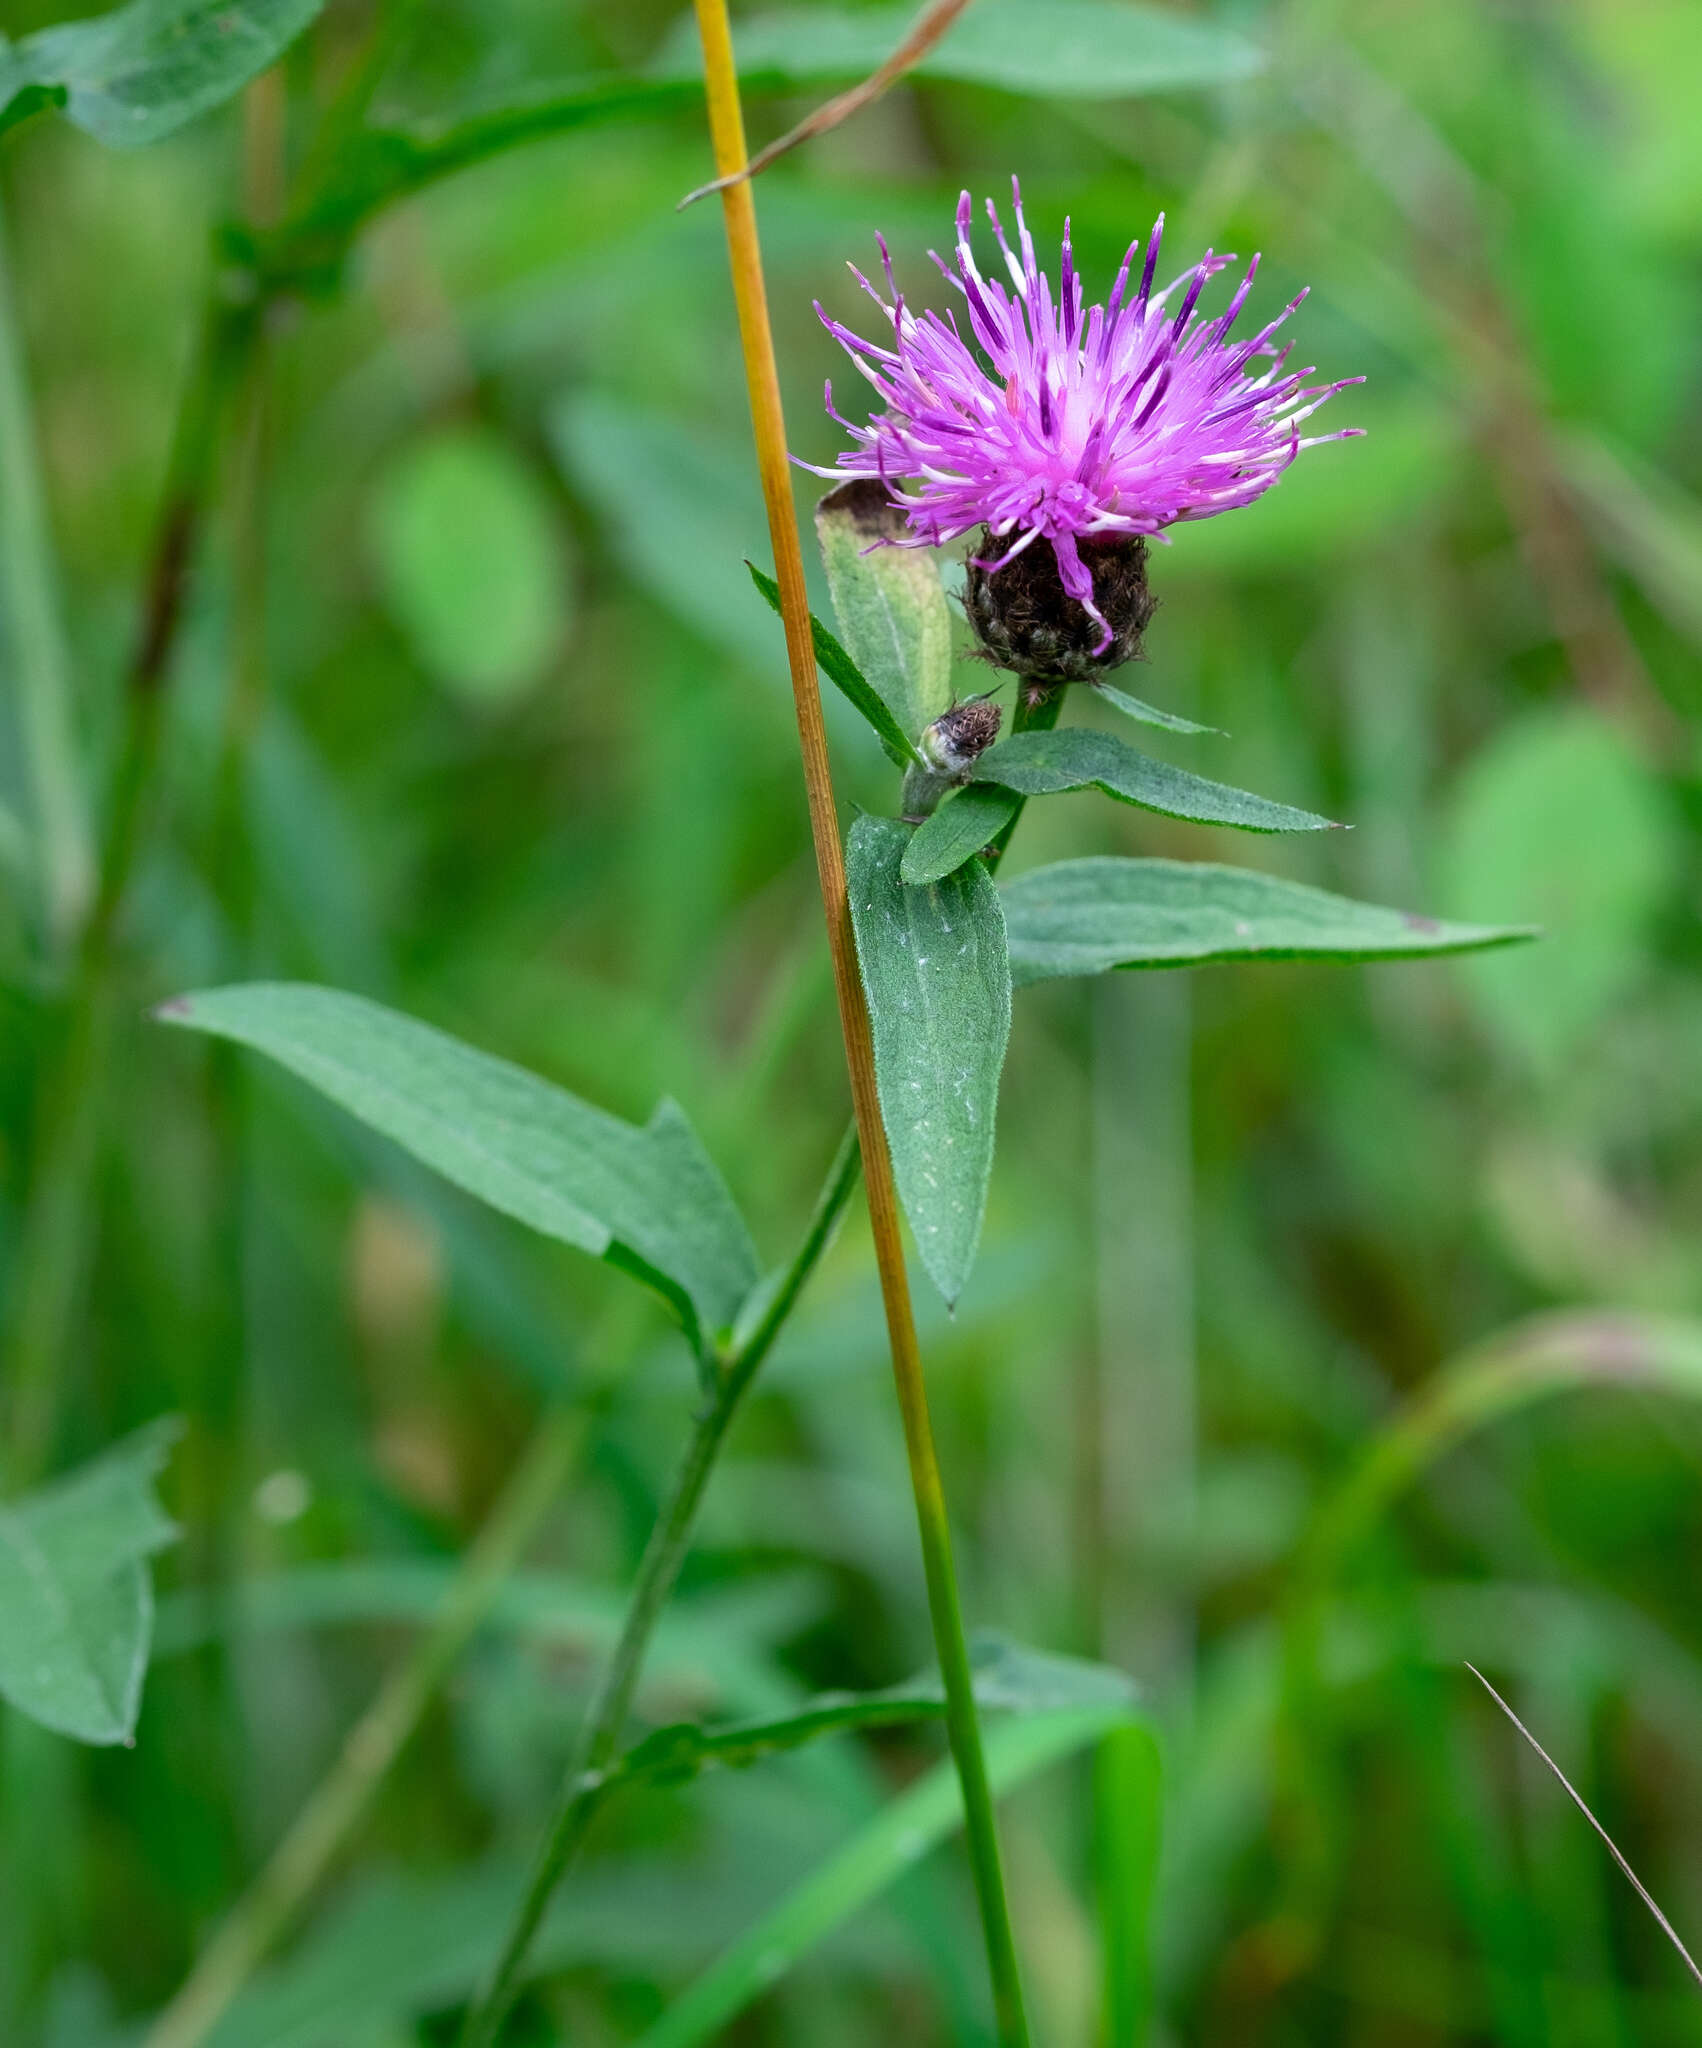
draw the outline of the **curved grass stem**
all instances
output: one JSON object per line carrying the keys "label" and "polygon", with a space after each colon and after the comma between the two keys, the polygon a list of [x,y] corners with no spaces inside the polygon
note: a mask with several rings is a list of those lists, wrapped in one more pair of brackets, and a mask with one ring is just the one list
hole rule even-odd
{"label": "curved grass stem", "polygon": [[1026,2048],[1028,2032],[952,1556],[945,1503],[909,1293],[894,1180],[877,1094],[870,1024],[857,967],[844,866],[816,669],[776,364],[756,222],[738,81],[725,0],[695,0],[704,51],[708,113],[722,202],[761,480],[775,556],[811,826],[865,1177],[898,1398],[905,1434],[935,1641],[946,1699],[948,1734],[963,1793],[967,1836],[984,1934],[1000,2040],[1006,2048]]}

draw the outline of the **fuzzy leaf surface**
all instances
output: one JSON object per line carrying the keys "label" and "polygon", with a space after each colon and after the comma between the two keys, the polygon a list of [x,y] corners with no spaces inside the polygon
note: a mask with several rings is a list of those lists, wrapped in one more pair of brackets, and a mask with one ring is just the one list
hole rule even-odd
{"label": "fuzzy leaf surface", "polygon": [[[837,639],[812,612],[811,617],[812,641],[818,666],[874,730],[889,758],[901,769],[920,763],[921,757],[906,732]],[[781,611],[778,583],[748,561],[746,566],[759,592],[778,615]]]}
{"label": "fuzzy leaf surface", "polygon": [[1097,696],[1125,715],[1138,722],[1185,735],[1220,734],[1220,729],[1197,723],[1149,704],[1108,683],[1099,682],[1092,685]]}
{"label": "fuzzy leaf surface", "polygon": [[901,867],[902,881],[913,886],[939,881],[956,871],[988,845],[1019,807],[1015,794],[997,785],[971,785],[946,799],[916,830],[904,852]]}
{"label": "fuzzy leaf surface", "polygon": [[914,739],[951,704],[951,627],[936,550],[889,544],[909,531],[903,515],[878,484],[859,479],[833,490],[819,502],[814,519],[841,637],[852,660],[909,738]]}
{"label": "fuzzy leaf surface", "polygon": [[161,1007],[159,1020],[239,1042],[265,1053],[467,1192],[540,1231],[617,1265],[655,1286],[675,1308],[699,1349],[730,1324],[759,1272],[749,1234],[719,1174],[678,1105],[665,1099],[642,1129],[600,1110],[551,1083],[368,999],[307,984],[255,983],[192,993]]}
{"label": "fuzzy leaf surface", "polygon": [[[819,1695],[788,1715],[713,1728],[685,1722],[658,1729],[627,1751],[617,1767],[619,1779],[679,1784],[712,1767],[744,1768],[771,1754],[798,1747],[823,1735],[945,1716],[945,1693],[937,1671],[929,1671],[904,1684],[864,1694],[841,1692]],[[1082,1660],[1035,1651],[1000,1637],[986,1634],[971,1646],[975,1697],[982,1711],[1028,1714],[1135,1705],[1135,1686],[1122,1672]]]}
{"label": "fuzzy leaf surface", "polygon": [[1231,959],[1385,960],[1481,950],[1535,936],[1530,927],[1459,924],[1354,901],[1310,886],[1219,864],[1094,856],[1053,864],[1020,876],[1002,888],[1013,977],[1019,984],[1055,977],[1094,974],[1118,968],[1186,966]]}
{"label": "fuzzy leaf surface", "polygon": [[1331,830],[1331,820],[1195,775],[1140,753],[1111,733],[1078,727],[1016,734],[984,753],[971,771],[974,780],[999,784],[1030,797],[1097,787],[1114,798],[1173,817],[1261,832]]}
{"label": "fuzzy leaf surface", "polygon": [[44,107],[58,106],[75,125],[110,147],[134,147],[156,142],[227,100],[275,61],[318,15],[323,0],[130,0],[130,4],[91,18],[54,24],[10,44],[0,37],[0,131]]}
{"label": "fuzzy leaf surface", "polygon": [[94,1745],[128,1742],[134,1729],[152,1632],[153,1594],[147,1558],[174,1540],[178,1532],[155,1498],[153,1483],[178,1432],[170,1419],[150,1425],[63,1478],[0,1506],[0,1696],[47,1727]]}
{"label": "fuzzy leaf surface", "polygon": [[899,1191],[926,1269],[948,1304],[956,1301],[974,1264],[992,1163],[997,1092],[1010,1023],[1010,977],[1000,900],[983,867],[972,862],[941,882],[914,888],[904,885],[900,867],[912,830],[896,820],[864,816],[852,827],[847,852],[849,892],[861,973],[871,1017],[879,1094]]}

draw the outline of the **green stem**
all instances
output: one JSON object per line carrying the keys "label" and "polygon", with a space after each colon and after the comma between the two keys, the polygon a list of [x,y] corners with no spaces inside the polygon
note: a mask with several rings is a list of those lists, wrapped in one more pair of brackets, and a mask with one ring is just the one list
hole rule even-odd
{"label": "green stem", "polygon": [[[1043,679],[1019,678],[1011,735],[1032,731],[1047,731],[1056,727],[1067,689],[1064,682],[1048,682]],[[1016,806],[986,855],[989,867],[995,866],[1002,857],[1019,823],[1027,798],[1019,794]]]}
{"label": "green stem", "polygon": [[28,771],[46,930],[56,946],[72,937],[85,911],[93,881],[93,851],[76,750],[71,675],[23,353],[3,240],[0,236],[0,617],[4,622],[16,696],[20,739]]}
{"label": "green stem", "polygon": [[337,1760],[145,2038],[143,2048],[199,2048],[257,1967],[297,1915],[301,1906],[349,1835],[554,1501],[559,1498],[587,1430],[584,1410],[562,1407],[545,1419],[449,1587],[431,1628],[386,1681],[344,1741]]}
{"label": "green stem", "polygon": [[533,1865],[524,1896],[487,1985],[468,2012],[461,2037],[462,2048],[491,2048],[518,1988],[528,1950],[555,1887],[577,1853],[601,1803],[610,1766],[616,1761],[650,1641],[688,1550],[702,1497],[721,1445],[745,1393],[785,1323],[827,1245],[858,1179],[859,1154],[854,1127],[844,1137],[800,1245],[750,1329],[718,1371],[711,1399],[697,1417],[641,1561],[618,1642],[591,1701],[552,1818]]}
{"label": "green stem", "polygon": [[32,1481],[51,1458],[65,1343],[92,1235],[90,1188],[111,1056],[115,1002],[112,969],[119,918],[140,848],[160,741],[166,680],[183,615],[190,566],[213,481],[223,404],[260,328],[257,305],[224,297],[219,279],[208,299],[195,361],[177,423],[165,495],[148,568],[140,628],[123,690],[124,733],[94,899],[81,935],[58,1057],[45,1078],[28,1201],[20,1230],[17,1270],[21,1276],[10,1324],[10,1423],[7,1460],[16,1484]]}

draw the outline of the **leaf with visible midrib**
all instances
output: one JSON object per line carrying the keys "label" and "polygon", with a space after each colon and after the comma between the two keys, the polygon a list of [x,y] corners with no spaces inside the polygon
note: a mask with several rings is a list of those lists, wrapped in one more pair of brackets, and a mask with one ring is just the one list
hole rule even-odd
{"label": "leaf with visible midrib", "polygon": [[0,1696],[52,1729],[95,1745],[126,1742],[134,1730],[152,1628],[153,1598],[146,1558],[175,1539],[177,1531],[154,1497],[153,1483],[179,1427],[167,1419],[149,1426],[65,1477],[0,1507]]}
{"label": "leaf with visible midrib", "polygon": [[853,662],[911,741],[951,705],[951,622],[934,549],[894,544],[909,533],[906,518],[879,483],[858,478],[833,490],[819,502],[814,520],[842,641]]}
{"label": "leaf with visible midrib", "polygon": [[1139,753],[1113,734],[1086,727],[1016,734],[981,755],[971,772],[975,781],[1001,784],[1026,796],[1064,793],[1095,786],[1117,799],[1173,817],[1264,832],[1332,830],[1331,820],[1195,775]]}
{"label": "leaf with visible midrib", "polygon": [[0,131],[47,105],[59,105],[74,124],[109,146],[132,147],[155,142],[235,95],[248,81],[272,64],[318,15],[323,0],[130,0],[130,4],[104,15],[48,26],[9,45],[0,37]]}
{"label": "leaf with visible midrib", "polygon": [[503,1212],[643,1278],[671,1301],[700,1352],[728,1327],[758,1274],[752,1242],[724,1183],[679,1107],[665,1100],[642,1129],[599,1110],[551,1083],[364,998],[309,985],[256,983],[185,995],[157,1011],[160,1020],[238,1041],[267,1054],[453,1182]]}
{"label": "leaf with visible midrib", "polygon": [[1010,979],[999,899],[983,867],[973,861],[940,883],[912,888],[901,880],[901,862],[912,831],[897,820],[863,816],[852,827],[847,854],[849,892],[861,973],[870,1011],[879,1094],[897,1185],[925,1267],[949,1304],[956,1301],[974,1263],[991,1168],[997,1093],[1010,1021]]}
{"label": "leaf with visible midrib", "polygon": [[1353,900],[1257,872],[1214,864],[1095,856],[1033,870],[1002,887],[1013,977],[1018,983],[1134,967],[1175,967],[1242,958],[1366,961],[1473,951],[1533,937],[1530,927],[1461,925]]}
{"label": "leaf with visible midrib", "polygon": [[901,877],[907,885],[920,885],[944,879],[989,845],[1016,811],[1020,800],[1011,792],[996,785],[972,785],[949,797],[918,826],[903,855]]}
{"label": "leaf with visible midrib", "polygon": [[[873,1693],[825,1693],[784,1715],[717,1728],[694,1723],[674,1724],[658,1729],[628,1750],[615,1768],[610,1781],[683,1783],[710,1767],[745,1768],[766,1756],[798,1747],[823,1735],[945,1716],[945,1693],[937,1671],[928,1671],[905,1683]],[[1103,1665],[1036,1651],[990,1633],[978,1637],[971,1652],[976,1703],[985,1712],[1032,1714],[1121,1705],[1133,1708],[1137,1691],[1127,1675]]]}
{"label": "leaf with visible midrib", "polygon": [[[810,619],[813,648],[818,666],[874,730],[890,760],[900,768],[923,764],[921,755],[878,694],[872,688],[840,643],[812,612]],[[748,561],[746,566],[759,593],[778,615],[782,612],[778,583]]]}

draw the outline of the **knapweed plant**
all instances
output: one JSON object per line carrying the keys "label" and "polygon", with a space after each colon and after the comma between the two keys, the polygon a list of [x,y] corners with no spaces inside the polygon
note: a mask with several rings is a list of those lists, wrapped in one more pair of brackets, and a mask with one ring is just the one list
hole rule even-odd
{"label": "knapweed plant", "polygon": [[[1215,313],[1202,300],[1229,258],[1210,253],[1158,288],[1162,222],[1091,306],[1065,237],[1056,285],[1039,258],[1014,187],[1015,249],[988,205],[1010,290],[976,265],[970,195],[961,198],[946,310],[914,311],[891,275],[876,342],[828,320],[878,399],[815,517],[838,630],[808,616],[748,182],[723,192],[778,576],[751,571],[787,629],[856,1116],[788,1262],[765,1274],[732,1194],[678,1107],[665,1102],[641,1129],[365,999],[320,988],[258,984],[184,995],[161,1018],[262,1050],[469,1192],[652,1286],[672,1308],[698,1367],[700,1406],[509,1936],[462,2034],[466,2048],[495,2041],[544,1910],[603,1803],[646,1775],[674,1778],[849,1725],[942,1712],[955,1753],[1002,2041],[1028,2040],[978,1712],[1082,1714],[1084,1733],[1135,1713],[1111,1674],[990,1639],[977,1657],[966,1644],[898,1231],[900,1205],[931,1283],[954,1304],[973,1271],[988,1186],[1013,989],[1047,978],[1241,959],[1391,960],[1493,946],[1520,935],[1354,902],[1259,871],[1200,862],[1104,857],[1065,861],[996,881],[1028,799],[1088,789],[1175,818],[1263,833],[1327,831],[1331,820],[1161,762],[1105,729],[1062,721],[1073,691],[1088,690],[1135,722],[1193,735],[1204,729],[1115,689],[1108,677],[1138,655],[1152,614],[1147,548],[1175,525],[1253,506],[1308,445],[1302,424],[1349,379],[1313,384],[1275,337],[1301,300],[1242,339],[1233,336],[1258,265]],[[838,1702],[768,1728],[674,1728],[633,1741],[633,1694],[732,1417],[799,1298],[855,1187],[860,1156],[868,1185],[939,1658],[938,1675],[884,1697]],[[841,852],[817,692],[817,668],[860,710],[895,767],[892,815],[857,817]],[[736,93],[719,7],[703,0],[712,122],[723,176],[744,161]],[[976,646],[955,662],[946,550],[970,535],[962,603]],[[1002,738],[996,671],[1016,677],[1010,736]]]}
{"label": "knapweed plant", "polygon": [[[1091,300],[1066,229],[1055,272],[1037,248],[1013,180],[1011,228],[989,200],[986,268],[970,194],[958,203],[954,257],[907,296],[884,247],[870,337],[823,313],[870,394],[827,400],[849,437],[813,518],[835,618],[810,616],[731,46],[723,0],[698,0],[712,133],[774,562],[748,571],[783,623],[851,1098],[851,1122],[778,1266],[760,1256],[733,1191],[680,1107],[667,1100],[640,1126],[364,997],[303,983],[242,982],[173,997],[160,1021],[256,1050],[483,1204],[610,1265],[664,1302],[696,1371],[696,1392],[670,1484],[505,1934],[461,2023],[462,2048],[494,2048],[522,1983],[544,1913],[601,1814],[632,1787],[673,1785],[844,1729],[941,1719],[952,1763],[895,1804],[884,1869],[964,1825],[1001,2043],[1023,2048],[1029,2029],[994,1815],[996,1796],[1057,1757],[1105,1741],[1148,1801],[1155,1751],[1131,1684],[1120,1674],[988,1632],[967,1636],[909,1291],[903,1225],[932,1287],[955,1306],[974,1272],[995,1152],[998,1099],[1015,991],[1049,979],[1240,960],[1392,961],[1497,946],[1523,934],[1352,901],[1262,870],[1191,860],[1095,856],[1021,868],[1012,847],[1029,800],[1088,790],[1172,819],[1263,834],[1326,832],[1332,820],[1157,759],[1081,709],[1205,743],[1207,730],[1116,685],[1153,626],[1157,545],[1193,522],[1254,510],[1304,450],[1358,431],[1306,432],[1320,406],[1355,380],[1288,366],[1302,296],[1262,323],[1248,318],[1257,259],[1218,305],[1212,284],[1234,259],[1209,252],[1165,280],[1162,220]],[[932,1670],[881,1692],[831,1695],[762,1721],[635,1727],[638,1685],[734,1419],[856,1195],[866,1186],[937,1656]],[[119,768],[116,828],[71,973],[78,996],[60,1095],[71,1138],[112,1039],[103,981],[158,742],[158,688],[181,609],[184,566],[204,503],[214,416],[250,370],[266,300],[333,272],[357,226],[424,158],[373,144],[345,185],[311,190],[271,236],[231,245],[202,339],[201,396],[179,436],[163,561],[136,664],[134,720]],[[146,1651],[145,1555],[170,1535],[148,1488],[165,1443],[158,1433],[6,1513],[12,1548],[37,1560],[29,1655],[6,1666],[9,1695],[53,1726],[100,1741],[128,1735]],[[201,2043],[323,1872],[561,1476],[565,1435],[557,1429],[524,1464],[435,1634],[351,1736],[341,1764],[153,2029],[152,2048]],[[648,2048],[699,2039],[812,1938],[818,1899],[759,1933],[644,2036]],[[819,677],[854,705],[891,767],[889,807],[843,824],[830,777]],[[16,117],[50,103],[124,125],[87,79],[56,71],[65,45],[36,42],[4,57]],[[75,1258],[50,1268],[24,1333],[61,1326]],[[872,1863],[839,1873],[839,1904],[881,1881]],[[64,1618],[105,1601],[93,1650]],[[29,1385],[46,1385],[54,1345],[39,1337]],[[352,85],[346,125],[358,130],[371,77]]]}

